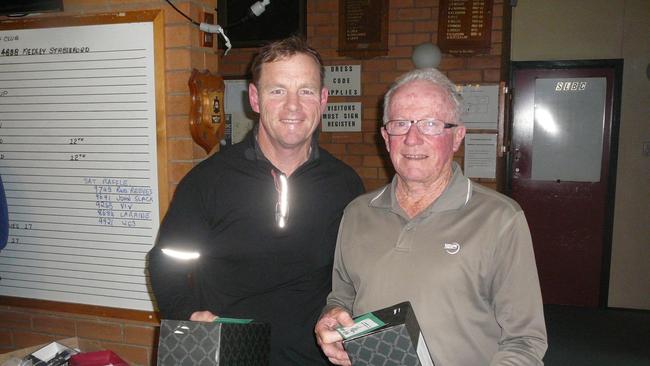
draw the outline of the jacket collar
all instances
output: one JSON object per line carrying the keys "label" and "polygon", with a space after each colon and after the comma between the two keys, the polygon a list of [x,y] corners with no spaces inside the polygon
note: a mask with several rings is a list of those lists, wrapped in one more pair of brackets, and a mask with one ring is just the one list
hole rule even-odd
{"label": "jacket collar", "polygon": [[[259,124],[258,122],[246,137],[244,141],[247,145],[245,153],[246,159],[253,161],[263,162],[272,165],[270,161],[265,157],[258,142]],[[312,135],[310,153],[307,161],[303,165],[319,159],[320,155],[318,143],[318,130]]]}

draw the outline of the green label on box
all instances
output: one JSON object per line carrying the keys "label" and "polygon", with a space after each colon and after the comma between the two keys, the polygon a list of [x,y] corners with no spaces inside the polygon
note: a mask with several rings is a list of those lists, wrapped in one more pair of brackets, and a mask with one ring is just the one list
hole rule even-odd
{"label": "green label on box", "polygon": [[379,328],[386,324],[378,318],[372,313],[368,313],[354,319],[356,324],[348,327],[340,327],[336,329],[339,334],[345,339],[364,334]]}
{"label": "green label on box", "polygon": [[215,323],[232,324],[246,324],[250,323],[254,320],[252,319],[245,319],[233,318],[219,317],[214,320]]}

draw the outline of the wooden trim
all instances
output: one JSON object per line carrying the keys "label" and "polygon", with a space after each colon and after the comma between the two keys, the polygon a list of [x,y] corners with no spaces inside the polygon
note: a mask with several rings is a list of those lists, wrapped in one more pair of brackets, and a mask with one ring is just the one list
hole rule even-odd
{"label": "wooden trim", "polygon": [[62,312],[74,314],[87,315],[144,322],[154,324],[160,324],[160,319],[158,313],[127,309],[106,307],[83,304],[67,303],[36,299],[32,299],[4,296],[0,296],[0,303],[4,306],[9,306],[42,310],[57,312]]}
{"label": "wooden trim", "polygon": [[156,135],[158,186],[159,210],[159,218],[161,221],[167,211],[169,204],[169,190],[170,186],[167,166],[168,161],[166,123],[166,74],[165,59],[164,16],[162,11],[156,11],[153,21],[154,45],[154,68],[156,107]]}
{"label": "wooden trim", "polygon": [[3,19],[0,23],[0,30],[27,29],[32,29],[60,27],[107,24],[114,24],[140,22],[154,21],[158,16],[162,16],[162,10],[157,9],[155,10],[149,10],[126,12],[104,13],[89,15],[55,16],[36,18]]}

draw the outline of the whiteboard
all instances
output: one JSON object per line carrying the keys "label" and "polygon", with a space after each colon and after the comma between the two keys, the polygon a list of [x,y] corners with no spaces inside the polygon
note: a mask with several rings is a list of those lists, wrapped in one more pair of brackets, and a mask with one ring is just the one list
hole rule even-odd
{"label": "whiteboard", "polygon": [[0,173],[4,182],[9,210],[9,244],[0,254],[0,295],[152,311],[153,307],[145,267],[145,256],[154,243],[159,221],[153,22],[130,23],[0,31]]}

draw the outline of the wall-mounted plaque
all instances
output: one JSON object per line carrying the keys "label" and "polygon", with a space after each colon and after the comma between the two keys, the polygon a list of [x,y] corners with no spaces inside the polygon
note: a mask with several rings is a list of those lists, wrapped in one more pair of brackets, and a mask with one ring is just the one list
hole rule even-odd
{"label": "wall-mounted plaque", "polygon": [[388,16],[389,0],[339,0],[339,54],[342,56],[347,56],[364,59],[380,56],[388,54]]}
{"label": "wall-mounted plaque", "polygon": [[194,69],[188,82],[191,96],[190,125],[190,129],[193,140],[204,149],[206,153],[210,153],[214,147],[218,145],[224,136],[225,121],[223,108],[224,102],[224,81],[220,76],[211,74],[206,70],[202,72]]}
{"label": "wall-mounted plaque", "polygon": [[456,54],[465,54],[488,53],[491,45],[491,32],[493,0],[440,0],[439,9],[438,47],[445,53]]}

